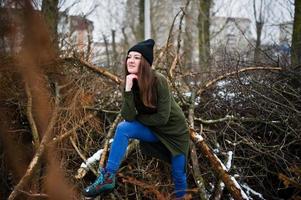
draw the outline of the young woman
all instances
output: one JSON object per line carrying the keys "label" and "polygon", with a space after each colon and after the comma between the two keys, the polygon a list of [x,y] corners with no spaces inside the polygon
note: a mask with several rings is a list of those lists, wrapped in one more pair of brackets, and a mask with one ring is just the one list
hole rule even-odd
{"label": "young woman", "polygon": [[180,199],[185,195],[187,186],[186,179],[186,164],[189,145],[189,138],[188,129],[184,115],[181,109],[174,100],[167,81],[165,77],[152,69],[154,40],[148,39],[137,44],[129,49],[125,67],[125,86],[123,94],[123,104],[121,110],[121,115],[125,120],[118,124],[106,167],[100,170],[100,175],[93,184],[84,189],[84,195],[88,197],[94,197],[103,192],[115,188],[115,178],[117,171],[124,156],[128,145],[129,139],[138,139],[143,150],[156,157],[167,161],[171,163],[172,171],[172,176],[175,186],[175,194],[176,198]]}

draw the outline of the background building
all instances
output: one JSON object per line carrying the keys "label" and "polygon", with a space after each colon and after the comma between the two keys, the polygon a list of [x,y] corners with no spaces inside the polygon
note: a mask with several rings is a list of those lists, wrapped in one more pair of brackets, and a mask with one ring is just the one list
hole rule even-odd
{"label": "background building", "polygon": [[75,52],[81,55],[85,55],[87,59],[91,53],[91,46],[93,42],[93,34],[92,34],[94,29],[93,22],[81,16],[66,15],[65,13],[60,13],[60,16],[58,26],[59,43],[60,49],[64,52],[64,56]]}
{"label": "background building", "polygon": [[[84,51],[86,55],[90,51],[90,47],[93,41],[93,36],[92,34],[94,29],[93,22],[81,16],[69,16],[64,13],[59,13],[59,20],[58,27],[59,46],[63,53],[63,55],[67,55],[72,52],[83,53]],[[14,54],[20,51],[23,39],[24,28],[23,13],[21,9],[15,8],[0,8],[0,30],[11,30],[8,32],[0,31],[0,53],[12,53]],[[41,15],[40,11],[36,9],[35,14],[37,15]]]}

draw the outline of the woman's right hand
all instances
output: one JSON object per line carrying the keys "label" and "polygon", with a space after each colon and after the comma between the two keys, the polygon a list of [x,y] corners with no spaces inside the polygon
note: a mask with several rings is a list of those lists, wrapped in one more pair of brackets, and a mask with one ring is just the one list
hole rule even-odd
{"label": "woman's right hand", "polygon": [[138,76],[135,74],[130,74],[126,76],[126,80],[125,91],[131,91],[133,84],[133,79],[138,79]]}

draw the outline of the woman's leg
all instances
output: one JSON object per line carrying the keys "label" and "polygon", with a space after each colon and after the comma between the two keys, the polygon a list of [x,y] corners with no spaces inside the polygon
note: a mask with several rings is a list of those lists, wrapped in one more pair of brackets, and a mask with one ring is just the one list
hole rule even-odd
{"label": "woman's leg", "polygon": [[116,130],[113,143],[112,143],[106,169],[108,171],[111,173],[116,174],[116,173],[123,158],[126,152],[127,147],[128,145],[129,139],[138,139],[144,141],[150,142],[154,142],[158,141],[158,139],[151,131],[147,126],[145,126],[137,121],[124,121],[120,123],[119,123]]}
{"label": "woman's leg", "polygon": [[186,159],[184,154],[182,154],[172,157],[172,175],[175,186],[175,192],[176,198],[180,198],[184,196],[186,193],[187,186],[186,177],[185,167],[186,165]]}
{"label": "woman's leg", "polygon": [[112,146],[110,152],[107,165],[104,169],[100,169],[100,174],[97,178],[93,184],[84,189],[83,194],[88,197],[94,197],[105,191],[113,189],[115,186],[115,175],[123,158],[127,148],[129,139],[133,138],[141,140],[150,142],[154,142],[158,141],[157,137],[151,132],[149,128],[136,121],[129,122],[125,121],[120,123],[117,127]]}

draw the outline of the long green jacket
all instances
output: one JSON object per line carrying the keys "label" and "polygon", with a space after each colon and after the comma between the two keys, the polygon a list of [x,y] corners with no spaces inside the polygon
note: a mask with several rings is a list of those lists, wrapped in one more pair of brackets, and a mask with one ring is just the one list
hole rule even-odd
{"label": "long green jacket", "polygon": [[160,141],[161,145],[154,143],[143,143],[153,148],[154,152],[166,155],[153,155],[156,157],[161,158],[166,161],[168,157],[165,152],[169,152],[173,156],[180,154],[185,154],[186,158],[188,153],[189,145],[189,133],[187,124],[185,118],[184,114],[179,106],[175,101],[171,93],[168,83],[166,79],[161,73],[155,72],[156,80],[157,102],[157,106],[155,110],[153,110],[143,105],[139,95],[139,88],[137,89],[133,86],[132,90],[128,92],[124,92],[123,97],[123,104],[121,110],[121,114],[124,119],[128,121],[136,120],[150,128]]}

